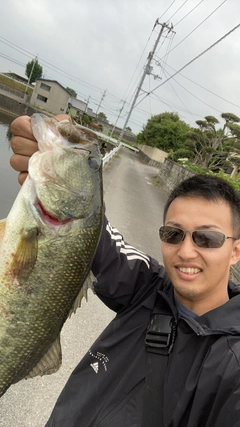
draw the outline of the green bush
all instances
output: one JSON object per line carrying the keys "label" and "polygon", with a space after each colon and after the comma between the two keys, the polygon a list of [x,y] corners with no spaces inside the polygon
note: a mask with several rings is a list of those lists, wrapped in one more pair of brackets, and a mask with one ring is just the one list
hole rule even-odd
{"label": "green bush", "polygon": [[240,176],[238,175],[233,178],[228,174],[227,174],[222,170],[217,173],[215,173],[209,170],[207,170],[202,167],[198,165],[192,164],[188,162],[186,162],[185,165],[187,168],[197,173],[204,175],[210,175],[220,177],[224,179],[230,183],[237,191],[240,191]]}

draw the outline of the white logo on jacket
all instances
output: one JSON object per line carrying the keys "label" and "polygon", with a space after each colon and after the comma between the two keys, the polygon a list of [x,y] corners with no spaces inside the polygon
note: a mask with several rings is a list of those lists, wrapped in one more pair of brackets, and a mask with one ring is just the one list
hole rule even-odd
{"label": "white logo on jacket", "polygon": [[107,371],[107,363],[109,360],[107,356],[99,352],[95,353],[97,354],[92,353],[91,348],[88,353],[94,358],[98,360],[98,362],[95,362],[91,364],[90,365],[97,374],[99,371],[99,363],[100,361],[103,367],[105,372]]}

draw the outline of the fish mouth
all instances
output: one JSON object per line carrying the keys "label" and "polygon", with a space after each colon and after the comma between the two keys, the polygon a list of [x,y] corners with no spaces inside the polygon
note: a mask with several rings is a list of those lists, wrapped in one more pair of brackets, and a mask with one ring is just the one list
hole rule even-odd
{"label": "fish mouth", "polygon": [[72,221],[72,218],[68,218],[64,220],[60,220],[60,219],[49,212],[48,212],[42,204],[39,199],[38,199],[35,204],[35,207],[43,222],[52,225],[56,225],[61,226],[59,225],[64,225]]}

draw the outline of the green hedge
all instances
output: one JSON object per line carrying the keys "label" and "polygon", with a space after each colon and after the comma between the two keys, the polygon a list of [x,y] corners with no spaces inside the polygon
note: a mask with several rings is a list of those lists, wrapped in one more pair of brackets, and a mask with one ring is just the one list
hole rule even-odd
{"label": "green hedge", "polygon": [[217,176],[222,178],[229,182],[237,191],[240,191],[240,176],[238,175],[237,175],[233,178],[231,178],[229,174],[223,173],[225,172],[221,170],[220,172],[216,173],[213,172],[209,170],[207,170],[198,165],[195,165],[188,162],[187,162],[183,165],[185,166],[189,169],[195,171],[193,172],[199,173],[204,175],[208,175]]}

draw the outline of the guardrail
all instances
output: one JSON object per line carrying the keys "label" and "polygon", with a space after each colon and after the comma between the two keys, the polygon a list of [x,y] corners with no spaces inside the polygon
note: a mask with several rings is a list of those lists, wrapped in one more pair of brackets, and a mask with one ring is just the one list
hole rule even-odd
{"label": "guardrail", "polygon": [[112,158],[119,150],[121,147],[121,145],[119,145],[119,146],[110,151],[109,153],[104,156],[103,161],[103,166],[104,168],[105,164],[109,162]]}
{"label": "guardrail", "polygon": [[139,151],[138,149],[127,144],[121,142],[118,146],[109,152],[109,153],[104,156],[103,161],[103,168],[107,162],[111,160],[113,156],[117,153],[122,146],[124,146],[130,149],[131,149],[136,152],[140,152]]}
{"label": "guardrail", "polygon": [[137,148],[122,142],[121,141],[121,145],[122,145],[136,152],[139,152],[139,149]]}
{"label": "guardrail", "polygon": [[108,136],[102,133],[95,131],[93,132],[102,139],[106,141],[111,142],[118,146],[122,145],[136,152],[139,152],[139,149],[123,142],[121,140],[120,144],[119,141],[116,139]]}

